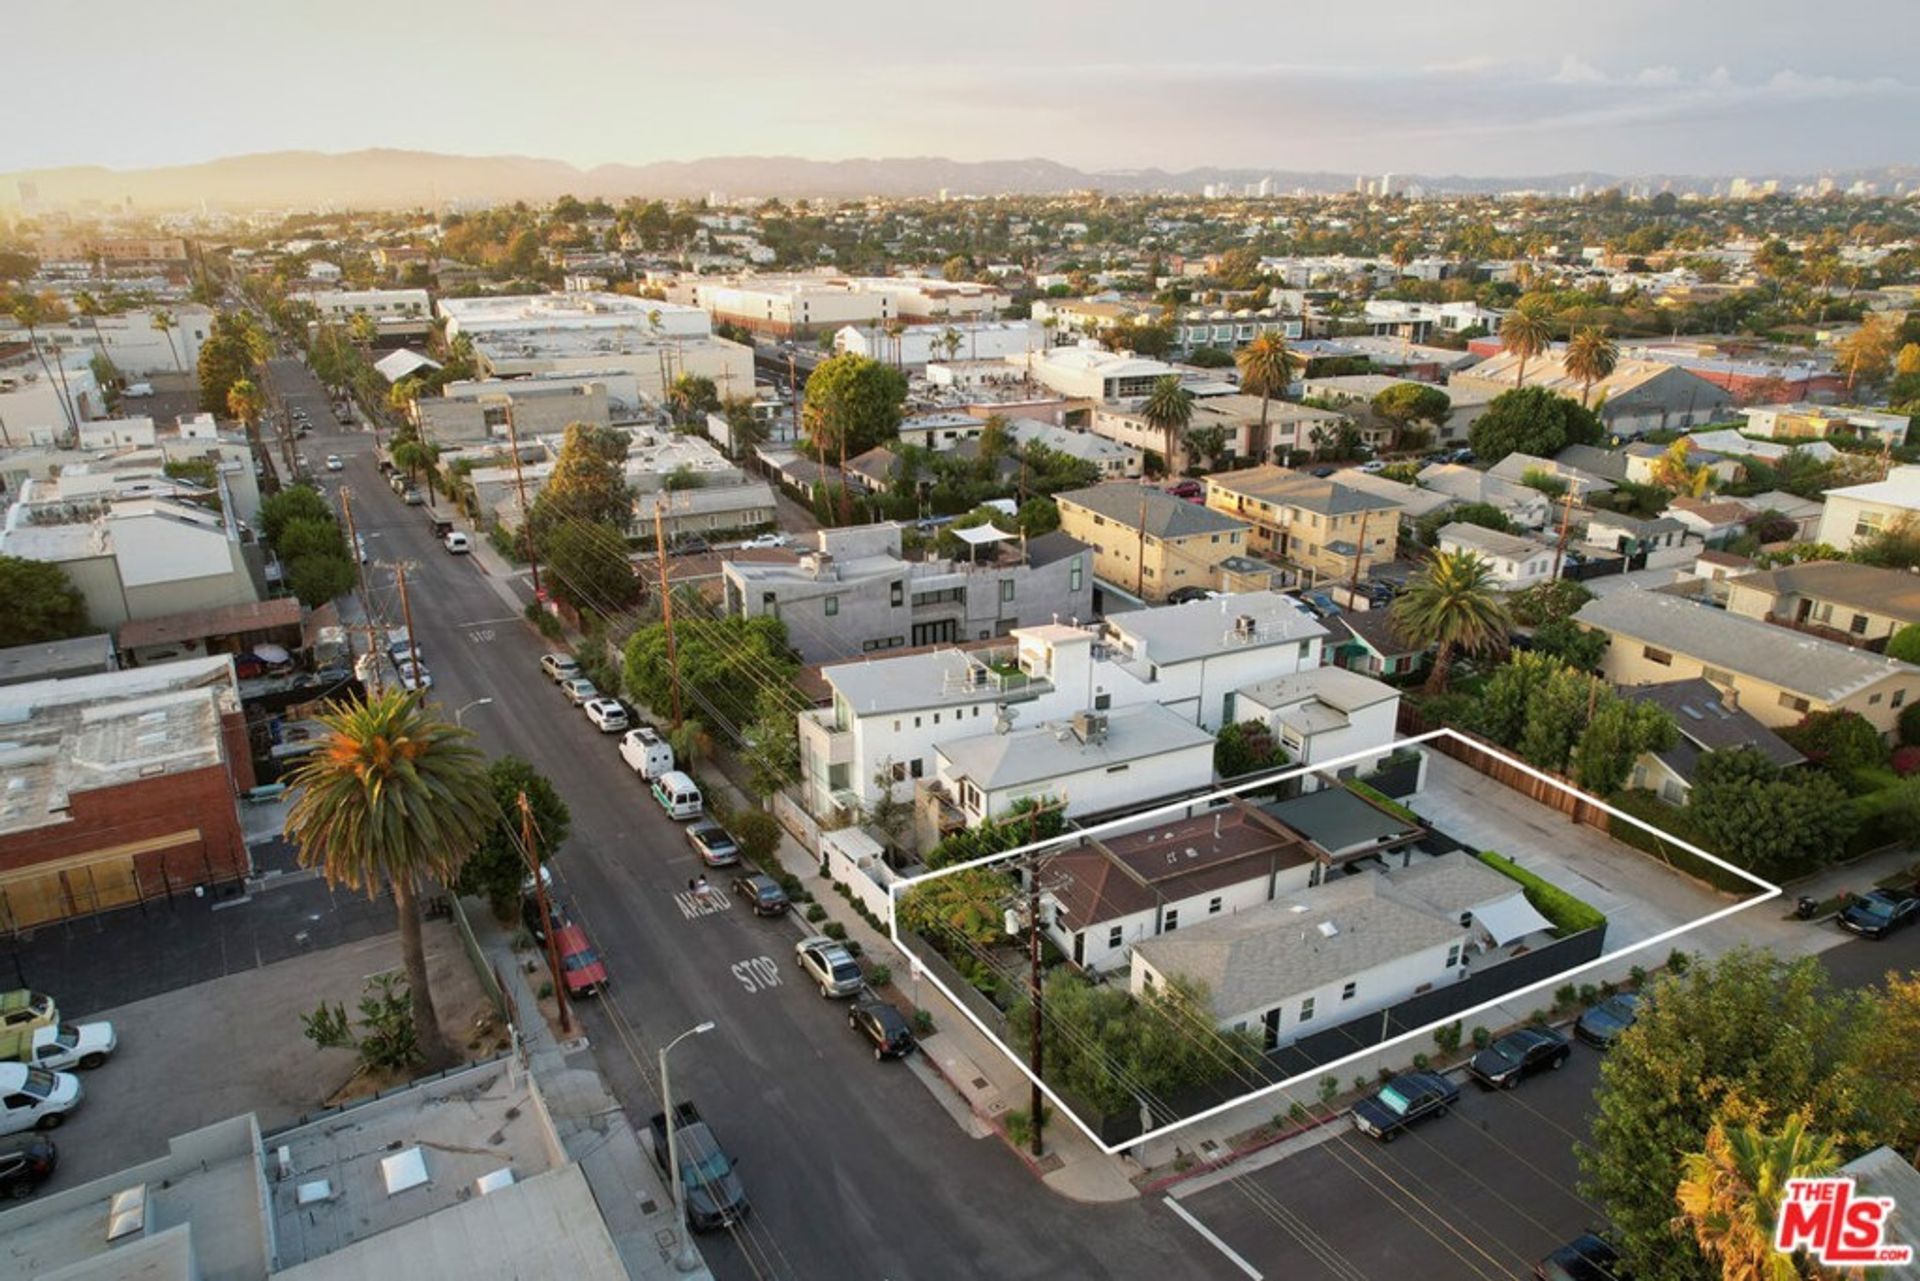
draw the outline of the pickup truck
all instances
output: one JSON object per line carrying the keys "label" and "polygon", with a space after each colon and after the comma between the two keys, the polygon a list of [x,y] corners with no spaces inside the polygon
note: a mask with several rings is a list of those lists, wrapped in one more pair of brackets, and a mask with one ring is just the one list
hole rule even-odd
{"label": "pickup truck", "polygon": [[[674,1137],[689,1226],[696,1231],[713,1231],[744,1220],[749,1210],[748,1199],[735,1170],[735,1163],[725,1152],[691,1100],[674,1105]],[[669,1175],[668,1122],[665,1112],[653,1115],[651,1125],[654,1156],[663,1174]]]}
{"label": "pickup truck", "polygon": [[75,1025],[66,1023],[0,1033],[0,1061],[12,1061],[51,1070],[93,1069],[101,1065],[117,1049],[117,1036],[111,1022],[97,1021]]}

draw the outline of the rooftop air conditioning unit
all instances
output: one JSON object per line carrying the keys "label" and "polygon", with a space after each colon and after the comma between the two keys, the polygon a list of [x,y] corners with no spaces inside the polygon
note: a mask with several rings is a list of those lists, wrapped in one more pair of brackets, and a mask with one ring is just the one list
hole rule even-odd
{"label": "rooftop air conditioning unit", "polygon": [[1238,638],[1252,639],[1257,635],[1258,627],[1257,621],[1253,615],[1243,614],[1235,617],[1233,628],[1233,634]]}

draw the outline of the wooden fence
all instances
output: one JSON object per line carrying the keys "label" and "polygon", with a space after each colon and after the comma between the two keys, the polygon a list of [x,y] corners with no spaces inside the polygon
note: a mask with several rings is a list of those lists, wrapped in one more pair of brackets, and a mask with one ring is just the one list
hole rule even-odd
{"label": "wooden fence", "polygon": [[[1570,780],[1551,774],[1544,779],[1510,762],[1499,745],[1466,731],[1457,729],[1428,740],[1422,745],[1449,756],[1497,782],[1601,832],[1611,832],[1611,816],[1572,788]],[[1398,731],[1403,736],[1417,735],[1441,727],[1427,723],[1417,709],[1402,702],[1398,713]]]}

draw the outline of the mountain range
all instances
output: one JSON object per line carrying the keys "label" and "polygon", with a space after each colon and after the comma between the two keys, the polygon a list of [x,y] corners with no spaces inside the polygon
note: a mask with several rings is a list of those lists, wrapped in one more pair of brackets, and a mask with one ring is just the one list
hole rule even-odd
{"label": "mountain range", "polygon": [[[134,209],[394,208],[546,201],[567,193],[582,198],[698,198],[717,191],[733,196],[825,197],[932,197],[944,190],[956,195],[1045,194],[1092,190],[1122,193],[1197,192],[1214,183],[1236,190],[1269,178],[1275,193],[1348,191],[1354,187],[1355,174],[1221,168],[1086,171],[1043,158],[970,162],[934,157],[823,161],[783,156],[742,156],[580,168],[564,162],[527,156],[467,156],[393,149],[371,149],[346,153],[283,151],[224,158],[198,164],[125,170],[80,166],[0,173],[0,205],[37,202],[40,207],[131,205]],[[1394,175],[1397,190],[1416,183],[1429,192],[1479,193],[1524,190],[1563,192],[1579,184],[1593,190],[1624,183],[1660,190],[1711,192],[1715,179],[1693,175],[1616,175],[1571,172],[1521,177]],[[1881,190],[1920,179],[1920,167],[1889,166],[1827,173],[1843,188],[1858,178],[1880,184]],[[1809,175],[1747,174],[1750,180],[1778,179],[1785,187],[1812,180]]]}

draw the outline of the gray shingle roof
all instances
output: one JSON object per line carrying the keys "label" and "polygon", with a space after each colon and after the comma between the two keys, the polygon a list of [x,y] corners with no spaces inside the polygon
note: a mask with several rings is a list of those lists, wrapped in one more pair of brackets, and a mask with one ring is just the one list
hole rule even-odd
{"label": "gray shingle roof", "polygon": [[1728,706],[1718,688],[1704,679],[1697,678],[1622,689],[1623,695],[1634,700],[1656,704],[1671,714],[1679,736],[1672,748],[1655,754],[1681,777],[1690,782],[1700,756],[1707,751],[1747,747],[1755,749],[1774,764],[1783,767],[1802,763],[1805,757],[1746,711]]}
{"label": "gray shingle roof", "polygon": [[1706,664],[1750,676],[1820,702],[1834,702],[1894,675],[1920,675],[1919,667],[1659,592],[1628,590],[1591,600],[1574,615],[1575,621],[1690,656]]}
{"label": "gray shingle roof", "polygon": [[1139,529],[1144,518],[1145,531],[1149,536],[1162,539],[1245,530],[1248,526],[1242,521],[1150,486],[1120,482],[1061,492],[1054,495],[1055,501],[1072,503],[1131,529]]}
{"label": "gray shingle roof", "polygon": [[1327,479],[1269,464],[1208,476],[1209,489],[1325,515],[1346,515],[1369,511],[1391,510],[1399,506],[1392,498],[1364,491]]}

